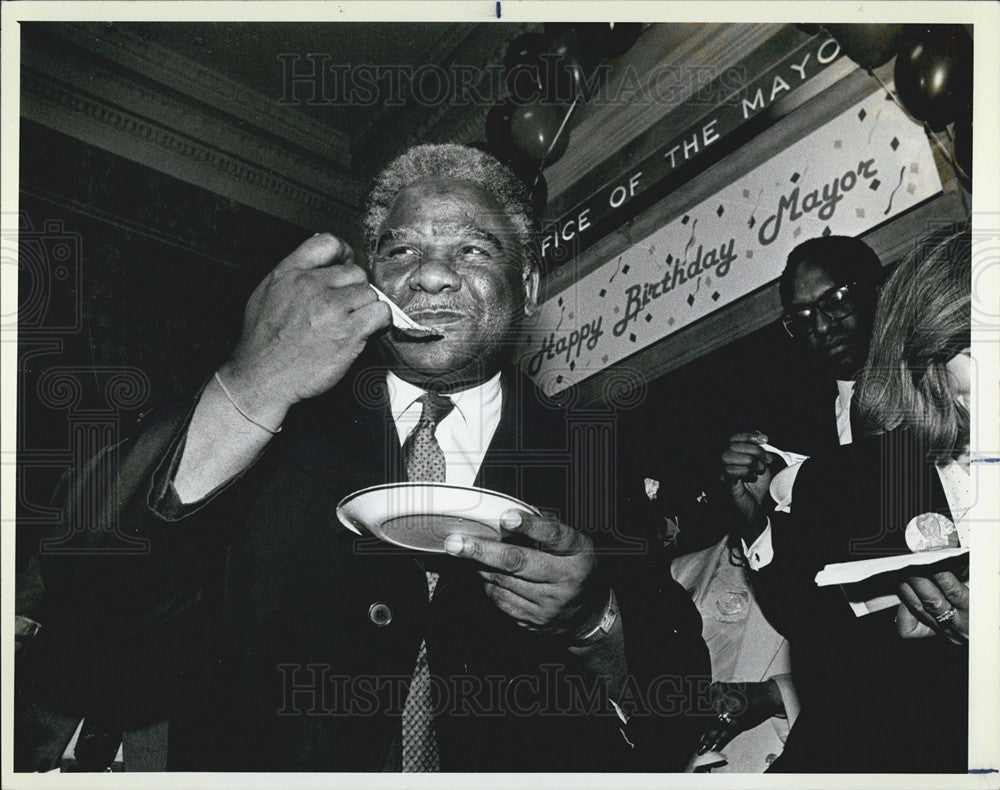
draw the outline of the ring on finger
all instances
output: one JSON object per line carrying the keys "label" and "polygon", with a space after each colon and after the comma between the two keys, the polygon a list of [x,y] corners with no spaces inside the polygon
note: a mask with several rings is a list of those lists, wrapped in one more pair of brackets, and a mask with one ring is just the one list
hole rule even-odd
{"label": "ring on finger", "polygon": [[934,618],[939,624],[944,625],[954,621],[957,617],[958,613],[955,607],[951,606],[944,612],[938,615]]}

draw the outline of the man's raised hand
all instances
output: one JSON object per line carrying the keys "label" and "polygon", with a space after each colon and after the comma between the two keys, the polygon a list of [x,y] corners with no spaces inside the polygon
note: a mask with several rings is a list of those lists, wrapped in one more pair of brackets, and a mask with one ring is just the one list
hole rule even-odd
{"label": "man's raised hand", "polygon": [[232,355],[220,372],[243,407],[268,423],[279,424],[288,408],[298,401],[321,394],[339,382],[374,333],[390,324],[389,307],[378,301],[363,270],[355,264],[352,247],[329,233],[319,233],[310,238],[279,263],[264,279],[251,296],[246,307],[241,335]]}
{"label": "man's raised hand", "polygon": [[738,433],[731,436],[727,447],[720,459],[723,478],[735,506],[741,518],[743,530],[748,533],[753,532],[759,535],[761,512],[760,507],[772,476],[769,467],[774,461],[774,455],[760,446],[767,441],[767,437],[758,431],[749,433]]}

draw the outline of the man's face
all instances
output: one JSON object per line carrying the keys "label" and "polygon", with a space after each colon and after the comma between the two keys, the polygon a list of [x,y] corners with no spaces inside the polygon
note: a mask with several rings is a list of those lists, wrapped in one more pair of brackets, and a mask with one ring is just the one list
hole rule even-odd
{"label": "man's face", "polygon": [[822,362],[839,378],[847,379],[853,378],[864,364],[871,338],[871,326],[874,310],[873,300],[870,295],[860,292],[858,288],[852,288],[853,313],[843,318],[832,318],[815,308],[815,301],[846,283],[835,279],[823,264],[804,262],[795,272],[790,304],[785,306],[789,312],[806,307],[812,307],[814,311],[812,326],[805,336],[809,345]]}
{"label": "man's face", "polygon": [[534,303],[538,273],[524,266],[522,250],[512,223],[490,194],[475,184],[448,178],[421,180],[401,190],[380,229],[371,265],[372,281],[416,321],[439,331],[442,337],[412,338],[392,330],[381,340],[391,368],[404,379],[417,383],[464,384],[489,378],[508,354],[512,330]]}

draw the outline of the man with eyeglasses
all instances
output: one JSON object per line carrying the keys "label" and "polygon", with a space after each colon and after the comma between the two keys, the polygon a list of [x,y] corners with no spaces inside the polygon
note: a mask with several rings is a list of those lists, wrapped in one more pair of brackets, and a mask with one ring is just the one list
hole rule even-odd
{"label": "man with eyeglasses", "polygon": [[726,486],[739,515],[740,534],[750,548],[764,528],[761,506],[775,463],[781,460],[761,446],[771,439],[781,442],[781,449],[809,454],[853,441],[852,406],[854,380],[867,359],[882,267],[877,254],[860,239],[843,236],[827,236],[808,240],[791,250],[778,286],[784,311],[781,321],[792,341],[809,349],[808,354],[830,386],[813,397],[808,388],[798,394],[798,402],[786,412],[781,434],[769,433],[768,426],[758,426],[756,430],[734,434],[721,458]]}
{"label": "man with eyeglasses", "polygon": [[[761,446],[770,442],[784,450],[810,454],[853,441],[852,402],[855,376],[864,365],[870,343],[881,269],[879,257],[863,242],[852,237],[832,236],[810,239],[791,250],[778,288],[785,312],[781,322],[793,342],[803,346],[808,358],[819,367],[824,386],[815,391],[803,370],[802,385],[789,402],[772,404],[770,424],[754,426],[757,430],[733,434],[721,458],[725,485],[737,512],[735,528],[750,568],[756,570],[771,562],[772,552],[768,517],[780,518],[769,499],[769,484],[781,459]],[[734,684],[723,681],[713,685],[720,717],[705,730],[698,753],[720,752],[739,770],[760,771],[764,753],[780,751],[773,734],[792,725],[799,705],[788,671],[788,648],[771,623],[758,616],[751,627],[747,618],[741,631],[727,631],[711,617],[706,617],[705,641],[714,646],[711,658],[714,669],[733,664],[723,645],[754,644],[757,664],[740,663],[738,676],[767,678],[758,682]],[[727,537],[716,547],[679,559],[672,570],[677,580],[700,578],[701,599],[711,600],[711,586],[743,590],[751,598],[745,605],[747,612],[759,607],[766,616],[770,609],[766,591],[756,590],[742,568],[734,572],[728,563],[711,561],[731,545]],[[725,702],[734,693],[748,702],[735,712]],[[758,727],[770,717],[787,720],[784,726]],[[717,568],[707,575],[706,567]]]}

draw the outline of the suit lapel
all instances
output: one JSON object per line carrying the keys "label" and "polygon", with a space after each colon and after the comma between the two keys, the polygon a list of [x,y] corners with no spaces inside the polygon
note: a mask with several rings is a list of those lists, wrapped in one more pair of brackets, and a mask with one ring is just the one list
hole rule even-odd
{"label": "suit lapel", "polygon": [[[378,383],[370,388],[371,398],[364,402],[359,402],[352,423],[357,438],[359,459],[371,459],[363,468],[363,473],[371,482],[367,485],[374,485],[403,482],[407,479],[402,463],[399,438],[392,415],[384,373],[381,369],[378,373]],[[371,371],[362,371],[366,378],[373,375]]]}
{"label": "suit lapel", "polygon": [[[401,482],[406,479],[401,461],[399,440],[392,417],[383,371],[363,366],[353,379],[345,379],[330,397],[319,399],[313,406],[298,453],[299,463],[308,473],[340,496],[378,485]],[[398,556],[400,550],[370,536],[358,536],[340,525],[334,507],[328,516],[339,538],[355,542],[354,552],[364,554],[389,552]]]}
{"label": "suit lapel", "polygon": [[511,476],[511,456],[521,448],[522,444],[519,430],[517,402],[519,395],[517,389],[518,382],[505,370],[501,377],[501,413],[499,423],[485,454],[474,482],[475,486],[503,492],[514,496],[518,495],[516,477]]}

